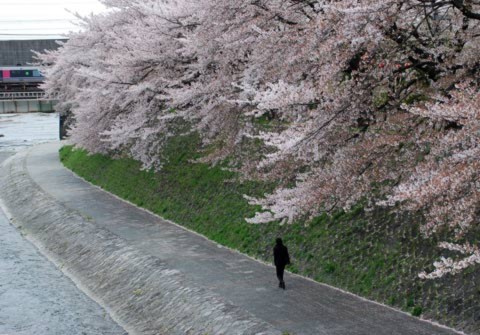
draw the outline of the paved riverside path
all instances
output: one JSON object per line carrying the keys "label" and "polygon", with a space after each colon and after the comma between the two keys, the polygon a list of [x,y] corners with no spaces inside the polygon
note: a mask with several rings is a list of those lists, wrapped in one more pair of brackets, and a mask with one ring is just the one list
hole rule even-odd
{"label": "paved riverside path", "polygon": [[[73,282],[43,256],[38,251],[34,246],[23,238],[20,232],[11,225],[0,208],[0,334],[11,335],[113,335],[126,334],[124,330],[111,320],[107,312],[78,289]],[[0,162],[14,153],[0,152]]]}
{"label": "paved riverside path", "polygon": [[232,251],[120,200],[104,191],[85,182],[63,167],[59,161],[58,155],[59,143],[53,143],[34,147],[26,157],[26,168],[31,178],[47,194],[67,208],[80,213],[96,225],[114,234],[134,249],[144,254],[155,257],[175,271],[179,272],[186,283],[204,290],[272,326],[278,333],[328,335],[364,335],[385,334],[391,335],[456,334],[451,330],[438,327],[405,314],[297,276],[286,274],[287,291],[278,289],[274,268]]}

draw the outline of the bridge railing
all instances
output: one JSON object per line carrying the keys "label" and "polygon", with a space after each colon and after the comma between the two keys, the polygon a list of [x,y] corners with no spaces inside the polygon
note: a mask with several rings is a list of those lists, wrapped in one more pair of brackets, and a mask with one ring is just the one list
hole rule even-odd
{"label": "bridge railing", "polygon": [[23,99],[40,100],[44,98],[45,96],[45,92],[41,91],[33,91],[27,92],[29,91],[25,91],[23,92],[0,92],[0,100],[18,100]]}

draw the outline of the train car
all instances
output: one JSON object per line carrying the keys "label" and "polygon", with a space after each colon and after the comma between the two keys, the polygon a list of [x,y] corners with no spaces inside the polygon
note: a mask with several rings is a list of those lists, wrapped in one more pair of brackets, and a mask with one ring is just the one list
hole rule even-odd
{"label": "train car", "polygon": [[44,77],[37,67],[26,67],[22,66],[20,67],[0,67],[0,84],[6,91],[10,88],[23,87],[24,89],[30,87],[36,87],[44,81]]}

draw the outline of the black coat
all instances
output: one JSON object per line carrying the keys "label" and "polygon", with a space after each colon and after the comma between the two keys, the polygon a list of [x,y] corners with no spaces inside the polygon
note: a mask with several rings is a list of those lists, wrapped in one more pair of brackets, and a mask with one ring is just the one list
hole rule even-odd
{"label": "black coat", "polygon": [[287,247],[282,244],[276,244],[273,250],[274,258],[274,263],[276,267],[284,267],[289,264],[290,264],[290,259]]}

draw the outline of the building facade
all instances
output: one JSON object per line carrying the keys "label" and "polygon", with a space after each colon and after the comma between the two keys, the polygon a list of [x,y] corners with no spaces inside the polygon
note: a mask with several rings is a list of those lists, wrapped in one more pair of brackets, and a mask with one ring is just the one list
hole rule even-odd
{"label": "building facade", "polygon": [[[29,64],[35,62],[33,50],[35,51],[54,50],[59,47],[58,40],[48,39],[50,40],[24,40],[0,41],[0,66],[24,66]],[[64,39],[59,41],[65,41]]]}

